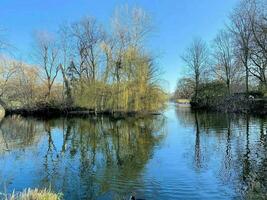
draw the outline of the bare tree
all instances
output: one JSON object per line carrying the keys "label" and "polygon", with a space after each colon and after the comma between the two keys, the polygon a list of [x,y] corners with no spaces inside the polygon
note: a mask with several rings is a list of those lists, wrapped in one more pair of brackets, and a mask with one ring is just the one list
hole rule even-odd
{"label": "bare tree", "polygon": [[70,81],[69,79],[68,72],[71,64],[72,56],[71,38],[70,27],[66,24],[62,25],[59,30],[60,42],[60,62],[59,67],[62,74],[63,82],[63,90],[64,93],[63,96],[64,99],[66,95],[66,103],[67,105],[71,105],[72,103],[72,98]]}
{"label": "bare tree", "polygon": [[117,8],[112,19],[112,24],[114,31],[114,33],[116,37],[125,46],[130,45],[136,48],[141,48],[144,44],[144,42],[148,35],[152,32],[153,28],[151,21],[151,18],[149,14],[141,8],[137,7],[130,8],[126,5],[127,6],[122,6]]}
{"label": "bare tree", "polygon": [[12,90],[16,93],[12,98],[13,100],[21,102],[22,105],[28,107],[28,106],[32,105],[42,91],[38,92],[38,85],[40,84],[40,80],[38,75],[39,71],[37,67],[29,65],[25,63],[21,62],[17,62],[16,68],[16,72],[13,77],[11,84],[12,84]]}
{"label": "bare tree", "polygon": [[194,92],[194,80],[190,79],[192,78],[188,78],[184,77],[186,78],[179,79],[177,83],[175,92],[174,97],[176,99],[191,99],[192,96]]}
{"label": "bare tree", "polygon": [[258,79],[263,90],[267,88],[267,79],[266,75],[267,65],[267,60],[263,51],[260,47],[253,42],[251,49],[250,58],[251,65],[250,66],[249,71],[252,75]]}
{"label": "bare tree", "polygon": [[190,73],[193,77],[195,84],[194,91],[195,89],[195,97],[197,98],[198,96],[199,86],[204,74],[205,73],[208,61],[208,49],[206,43],[201,39],[198,38],[194,39],[192,43],[186,50],[185,54],[181,57],[182,59],[185,63],[190,71]]}
{"label": "bare tree", "polygon": [[264,53],[264,57],[267,57],[267,11],[267,2],[264,0],[250,0],[248,3],[250,4],[249,17],[251,29],[253,36],[253,41],[261,48]]}
{"label": "bare tree", "polygon": [[97,76],[101,50],[100,45],[103,40],[104,34],[103,30],[99,24],[97,23],[96,18],[88,17],[76,23],[72,24],[71,29],[71,34],[73,38],[75,45],[76,53],[74,57],[73,61],[71,65],[71,71],[76,74],[81,78],[85,78],[90,81],[95,81]]}
{"label": "bare tree", "polygon": [[245,71],[245,77],[246,93],[248,97],[249,87],[249,60],[251,52],[251,45],[252,35],[250,19],[250,13],[252,10],[251,3],[250,5],[250,0],[243,0],[240,4],[234,11],[231,16],[231,21],[230,30],[234,36],[235,41],[236,51],[238,52],[240,60],[241,60]]}
{"label": "bare tree", "polygon": [[0,51],[3,50],[5,45],[4,40],[2,35],[3,33],[3,31],[0,27]]}
{"label": "bare tree", "polygon": [[0,38],[0,51],[4,48],[4,44],[2,40]]}
{"label": "bare tree", "polygon": [[250,73],[254,76],[260,81],[260,84],[265,90],[267,87],[266,71],[267,67],[267,19],[266,21],[267,13],[267,2],[265,1],[257,0],[259,1],[251,1],[253,0],[249,1],[251,9],[250,10],[249,17],[252,34],[251,49],[250,58],[251,62]]}
{"label": "bare tree", "polygon": [[223,30],[218,33],[218,34],[214,41],[213,46],[213,57],[215,62],[215,66],[214,71],[217,76],[226,83],[228,91],[229,95],[231,91],[231,85],[235,78],[239,69],[238,70],[238,65],[235,65],[235,56],[233,43],[232,38],[230,33],[224,30]]}
{"label": "bare tree", "polygon": [[5,57],[0,57],[0,105],[1,105],[5,108],[7,107],[6,103],[3,100],[4,97],[8,95],[7,93],[10,92],[8,86],[9,83],[12,77],[16,71],[17,65],[18,64],[14,61]]}
{"label": "bare tree", "polygon": [[73,38],[76,43],[76,51],[77,49],[76,57],[77,59],[73,60],[72,64],[70,69],[80,77],[81,85],[81,92],[83,89],[83,83],[91,85],[91,99],[93,103],[92,107],[96,113],[97,111],[97,100],[96,96],[97,90],[97,84],[96,84],[100,69],[101,61],[101,55],[102,53],[101,44],[104,38],[104,32],[101,26],[97,22],[95,18],[91,17],[87,17],[78,22],[73,24],[71,28],[71,33]]}
{"label": "bare tree", "polygon": [[58,54],[59,52],[58,47],[52,35],[47,32],[37,32],[35,36],[35,55],[38,60],[40,68],[43,70],[46,84],[48,90],[47,93],[47,97],[50,97],[51,94],[51,90],[59,71]]}

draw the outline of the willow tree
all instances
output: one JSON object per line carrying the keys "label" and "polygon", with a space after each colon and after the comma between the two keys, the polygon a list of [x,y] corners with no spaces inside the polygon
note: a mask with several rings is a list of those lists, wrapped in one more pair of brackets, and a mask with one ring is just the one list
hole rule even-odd
{"label": "willow tree", "polygon": [[[145,101],[144,94],[149,84],[148,81],[154,74],[151,73],[153,68],[157,68],[154,66],[152,67],[152,56],[146,53],[146,41],[152,30],[151,17],[143,10],[139,8],[130,8],[126,6],[117,9],[112,20],[113,34],[114,41],[115,46],[113,48],[113,70],[114,80],[116,84],[115,90],[114,90],[116,98],[115,102],[116,108],[126,110],[130,109],[135,111],[144,110]],[[150,94],[146,93],[147,97]]]}
{"label": "willow tree", "polygon": [[130,111],[156,111],[164,104],[166,96],[157,80],[158,72],[157,67],[154,63],[154,59],[152,55],[146,47],[146,42],[152,27],[149,16],[146,12],[139,8],[134,8],[122,7],[117,9],[112,19],[111,29],[107,31],[92,17],[87,17],[75,23],[67,24],[61,27],[59,37],[61,42],[58,65],[62,72],[64,86],[69,88],[74,105],[94,110],[96,113],[100,111],[106,111],[110,112],[121,111],[125,112]]}

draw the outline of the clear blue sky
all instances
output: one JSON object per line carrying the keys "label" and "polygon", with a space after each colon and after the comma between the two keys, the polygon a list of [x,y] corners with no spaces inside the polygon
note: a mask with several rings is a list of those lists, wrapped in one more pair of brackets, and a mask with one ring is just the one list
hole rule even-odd
{"label": "clear blue sky", "polygon": [[111,15],[116,7],[122,5],[133,5],[142,7],[152,15],[154,24],[156,29],[150,41],[150,47],[156,55],[159,55],[158,63],[165,73],[162,78],[169,82],[165,84],[166,88],[171,91],[175,88],[176,82],[183,72],[184,68],[180,56],[194,37],[201,37],[208,42],[212,40],[219,29],[223,28],[232,9],[237,4],[238,0],[127,0],[35,0],[0,0],[0,27],[6,28],[6,37],[10,43],[17,47],[17,54],[18,58],[27,61],[31,49],[33,31],[42,30],[56,31],[59,25],[66,21],[75,21],[84,16],[94,16],[103,24],[109,24]]}

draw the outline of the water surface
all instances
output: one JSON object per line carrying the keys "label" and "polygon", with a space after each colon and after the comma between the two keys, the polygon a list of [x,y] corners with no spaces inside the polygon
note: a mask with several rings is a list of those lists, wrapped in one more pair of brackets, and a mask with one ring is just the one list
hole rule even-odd
{"label": "water surface", "polygon": [[20,191],[26,188],[39,188],[50,187],[55,191],[64,193],[64,199],[128,199],[130,194],[134,194],[140,199],[242,199],[252,194],[261,196],[266,194],[267,182],[267,118],[243,115],[232,115],[200,112],[196,113],[187,108],[178,108],[174,106],[170,106],[163,115],[140,118],[131,118],[116,120],[105,117],[67,118],[46,119],[26,118],[18,116],[10,116],[3,119],[0,125],[0,191],[5,192]]}

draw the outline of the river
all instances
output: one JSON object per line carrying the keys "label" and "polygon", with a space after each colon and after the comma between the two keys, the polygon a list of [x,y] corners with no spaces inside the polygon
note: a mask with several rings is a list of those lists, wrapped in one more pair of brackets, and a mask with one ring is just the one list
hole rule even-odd
{"label": "river", "polygon": [[49,119],[27,118],[19,116],[8,116],[1,121],[0,128],[0,192],[6,192],[21,191],[25,188],[50,188],[54,191],[64,193],[64,199],[127,199],[132,194],[141,199],[241,199],[265,195],[267,191],[267,118],[261,117],[203,112],[193,112],[189,108],[170,105],[162,115],[139,118],[130,117],[125,119],[116,120],[108,117],[60,118]]}

